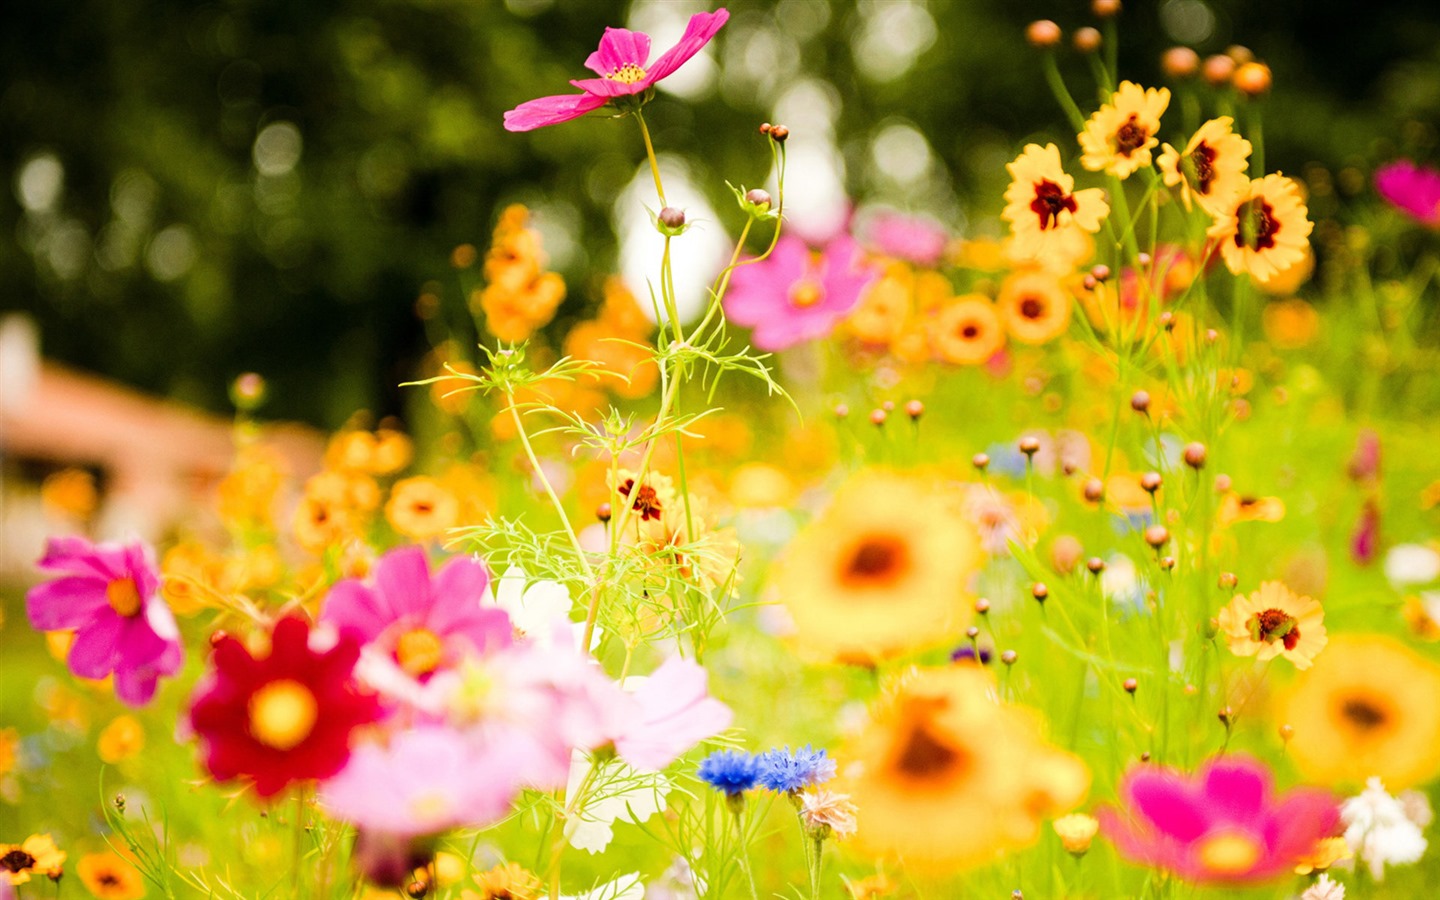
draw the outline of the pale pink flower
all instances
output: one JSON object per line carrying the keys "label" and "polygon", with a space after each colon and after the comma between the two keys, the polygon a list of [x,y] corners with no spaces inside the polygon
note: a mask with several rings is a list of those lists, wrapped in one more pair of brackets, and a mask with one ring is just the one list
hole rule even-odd
{"label": "pale pink flower", "polygon": [[614,741],[618,756],[640,771],[659,771],[700,741],[717,734],[729,727],[734,715],[729,707],[708,695],[708,673],[702,666],[673,655],[649,676],[630,696],[635,708]]}
{"label": "pale pink flower", "polygon": [[837,838],[843,839],[855,833],[857,826],[856,820],[857,808],[848,795],[835,792],[822,788],[803,793],[800,814],[807,828],[813,832],[826,828]]}

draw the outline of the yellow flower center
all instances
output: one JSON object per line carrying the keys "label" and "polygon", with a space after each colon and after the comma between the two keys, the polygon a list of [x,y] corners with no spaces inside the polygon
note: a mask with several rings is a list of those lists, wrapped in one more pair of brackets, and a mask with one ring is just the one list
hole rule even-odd
{"label": "yellow flower center", "polygon": [[142,607],[142,601],[136,585],[132,578],[125,578],[109,582],[106,589],[106,596],[109,604],[116,613],[125,617],[132,617],[138,614]]}
{"label": "yellow flower center", "polygon": [[318,716],[318,706],[314,694],[304,685],[291,679],[278,679],[267,684],[252,695],[248,705],[250,735],[257,741],[276,750],[287,751],[293,749],[309,737],[313,730]]}
{"label": "yellow flower center", "polygon": [[420,677],[434,672],[443,663],[444,645],[435,633],[427,629],[417,628],[402,634],[396,644],[396,659],[403,671],[413,677]]}
{"label": "yellow flower center", "polygon": [[1220,875],[1238,875],[1249,871],[1261,857],[1261,848],[1252,837],[1238,831],[1223,831],[1204,838],[1197,850],[1200,861],[1210,872]]}
{"label": "yellow flower center", "polygon": [[790,304],[797,308],[808,308],[824,300],[825,292],[823,286],[812,279],[804,279],[791,288],[789,295]]}
{"label": "yellow flower center", "polygon": [[636,84],[645,78],[646,74],[645,70],[633,63],[629,63],[615,70],[605,77],[611,80],[627,84]]}
{"label": "yellow flower center", "polygon": [[437,792],[432,792],[419,795],[410,802],[410,812],[415,819],[422,820],[432,820],[444,817],[451,807],[451,802],[444,794]]}

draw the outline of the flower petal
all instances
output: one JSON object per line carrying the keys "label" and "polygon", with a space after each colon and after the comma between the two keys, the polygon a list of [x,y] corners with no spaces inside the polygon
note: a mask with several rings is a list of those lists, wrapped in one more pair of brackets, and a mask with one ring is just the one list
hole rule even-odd
{"label": "flower petal", "polygon": [[504,127],[510,132],[523,132],[572,120],[602,107],[607,101],[606,97],[589,94],[546,96],[525,102],[504,114]]}
{"label": "flower petal", "polygon": [[80,628],[109,607],[106,592],[107,582],[88,576],[73,576],[60,578],[34,587],[26,595],[27,616],[35,630],[45,631]]}
{"label": "flower petal", "polygon": [[585,66],[601,76],[610,75],[630,64],[644,70],[651,48],[651,39],[647,33],[635,32],[622,28],[607,28],[600,42],[597,50],[586,59]]}
{"label": "flower petal", "polygon": [[393,612],[395,619],[409,614],[424,620],[433,604],[429,565],[423,549],[417,546],[409,546],[399,548],[383,555],[378,561],[375,568],[375,582],[381,603]]}
{"label": "flower petal", "polygon": [[124,624],[118,615],[106,615],[97,618],[77,632],[67,660],[72,671],[80,677],[99,679],[106,677],[114,670],[119,656],[119,640]]}
{"label": "flower petal", "polygon": [[1243,758],[1214,761],[1205,773],[1202,789],[1206,808],[1212,823],[1223,822],[1246,827],[1258,824],[1271,789],[1269,774],[1259,763]]}
{"label": "flower petal", "polygon": [[1125,788],[1134,810],[1148,820],[1163,834],[1183,842],[1194,841],[1209,830],[1210,821],[1194,792],[1180,777],[1171,772],[1140,769],[1131,773]]}
{"label": "flower petal", "polygon": [[692,16],[680,41],[663,55],[648,69],[644,83],[648,86],[670,75],[702,49],[715,35],[730,17],[727,9],[721,8],[712,13],[698,13]]}

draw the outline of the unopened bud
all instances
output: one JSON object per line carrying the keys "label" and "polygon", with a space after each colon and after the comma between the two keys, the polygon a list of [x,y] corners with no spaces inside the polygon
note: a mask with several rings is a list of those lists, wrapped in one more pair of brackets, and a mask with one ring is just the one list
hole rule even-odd
{"label": "unopened bud", "polygon": [[1221,708],[1217,713],[1217,717],[1228,730],[1235,719],[1235,711],[1228,705]]}
{"label": "unopened bud", "polygon": [[1230,82],[1234,74],[1236,67],[1235,61],[1229,55],[1217,54],[1209,57],[1204,61],[1202,73],[1207,82],[1213,86],[1220,87]]}
{"label": "unopened bud", "polygon": [[686,221],[686,217],[684,211],[678,208],[667,206],[661,210],[658,216],[660,222],[668,228],[673,229],[677,229],[683,227]]}
{"label": "unopened bud", "polygon": [[842,403],[836,405],[833,410],[834,415],[838,418],[842,419],[847,417],[849,414],[849,410],[848,405]]}
{"label": "unopened bud", "polygon": [[1141,477],[1140,482],[1141,487],[1148,493],[1154,494],[1163,484],[1163,477],[1157,472],[1152,471],[1144,473]]}
{"label": "unopened bud", "polygon": [[1263,63],[1255,62],[1247,62],[1239,67],[1233,77],[1233,83],[1238,90],[1250,97],[1256,97],[1268,92],[1272,84],[1272,74],[1270,68]]}
{"label": "unopened bud", "polygon": [[878,427],[884,425],[888,417],[887,411],[878,408],[871,411],[869,418],[872,424]]}
{"label": "unopened bud", "polygon": [[924,405],[920,400],[911,400],[906,403],[905,410],[906,414],[913,420],[917,420],[923,415],[925,410]]}
{"label": "unopened bud", "polygon": [[990,601],[986,598],[981,597],[976,600],[974,606],[976,612],[982,615],[987,614],[990,608]]}
{"label": "unopened bud", "polygon": [[1005,650],[1001,655],[1001,660],[1007,667],[1012,665],[1018,660],[1018,653],[1014,650]]}
{"label": "unopened bud", "polygon": [[1123,687],[1126,692],[1133,695],[1138,690],[1138,680],[1132,677],[1133,678],[1127,678],[1123,683]]}
{"label": "unopened bud", "polygon": [[1138,390],[1132,396],[1130,402],[1131,407],[1134,411],[1143,413],[1147,412],[1150,404],[1150,395],[1145,390]]}
{"label": "unopened bud", "polygon": [[1158,549],[1168,543],[1170,537],[1167,529],[1161,525],[1152,525],[1145,530],[1144,535],[1144,540],[1153,548]]}
{"label": "unopened bud", "polygon": [[1019,450],[1028,457],[1032,457],[1040,450],[1040,443],[1037,437],[1031,436],[1027,436],[1020,439],[1018,443]]}
{"label": "unopened bud", "polygon": [[973,467],[980,471],[984,471],[988,467],[990,460],[987,454],[983,453],[978,453],[973,456],[971,461]]}
{"label": "unopened bud", "polygon": [[749,191],[745,194],[745,200],[756,207],[768,209],[772,203],[771,196],[766,190],[756,188]]}
{"label": "unopened bud", "polygon": [[1207,450],[1204,444],[1199,442],[1192,442],[1185,447],[1183,453],[1183,459],[1185,464],[1196,470],[1203,468],[1205,464],[1207,456]]}
{"label": "unopened bud", "polygon": [[1096,281],[1101,282],[1107,281],[1111,275],[1111,270],[1108,265],[1101,264],[1097,264],[1090,270],[1090,274]]}
{"label": "unopened bud", "polygon": [[1083,495],[1085,500],[1092,503],[1098,503],[1104,498],[1104,483],[1098,478],[1088,479],[1083,487]]}
{"label": "unopened bud", "polygon": [[1048,587],[1043,583],[1037,583],[1032,586],[1031,593],[1035,600],[1043,604],[1048,597]]}
{"label": "unopened bud", "polygon": [[1094,15],[1102,19],[1112,17],[1118,14],[1121,9],[1121,4],[1120,0],[1093,0],[1091,6],[1091,10]]}
{"label": "unopened bud", "polygon": [[1039,48],[1047,48],[1055,46],[1061,40],[1062,34],[1061,30],[1057,24],[1050,20],[1036,20],[1029,25],[1026,30],[1026,39],[1033,46]]}
{"label": "unopened bud", "polygon": [[602,522],[609,522],[613,513],[612,506],[609,502],[602,502],[597,506],[595,515],[598,520]]}
{"label": "unopened bud", "polygon": [[1254,61],[1255,57],[1254,52],[1249,48],[1243,45],[1234,44],[1226,48],[1225,55],[1229,56],[1237,65],[1243,65]]}
{"label": "unopened bud", "polygon": [[758,130],[761,135],[769,135],[773,126],[767,122],[760,125]]}
{"label": "unopened bud", "polygon": [[1092,27],[1084,27],[1077,30],[1073,37],[1073,44],[1076,50],[1082,53],[1093,53],[1100,47],[1102,40],[1100,32]]}
{"label": "unopened bud", "polygon": [[1105,561],[1099,557],[1090,557],[1086,563],[1087,569],[1093,574],[1098,575],[1103,572],[1106,566]]}
{"label": "unopened bud", "polygon": [[782,125],[773,125],[768,133],[771,139],[778,143],[784,143],[788,138],[790,132],[788,128]]}
{"label": "unopened bud", "polygon": [[1192,77],[1199,71],[1200,61],[1198,54],[1193,50],[1187,47],[1176,46],[1171,48],[1164,53],[1161,60],[1161,65],[1164,72],[1172,78],[1180,79]]}
{"label": "unopened bud", "polygon": [[1287,723],[1279,726],[1278,733],[1282,741],[1283,742],[1287,743],[1293,738],[1294,732],[1294,727]]}
{"label": "unopened bud", "polygon": [[1226,590],[1234,590],[1238,584],[1238,578],[1236,574],[1232,572],[1222,572],[1218,579],[1218,584],[1221,589]]}
{"label": "unopened bud", "polygon": [[1166,556],[1161,558],[1158,562],[1159,567],[1164,571],[1170,571],[1174,569],[1177,564],[1177,560],[1172,556]]}

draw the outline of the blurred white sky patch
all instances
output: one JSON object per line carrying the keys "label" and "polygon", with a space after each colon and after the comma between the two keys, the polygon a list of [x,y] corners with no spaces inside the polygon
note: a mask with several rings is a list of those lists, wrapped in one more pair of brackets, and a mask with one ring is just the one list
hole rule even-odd
{"label": "blurred white sky patch", "polygon": [[892,122],[883,126],[871,140],[870,153],[873,164],[882,175],[902,186],[912,185],[929,175],[933,164],[933,156],[928,142],[922,133],[911,124],[903,122]]}
{"label": "blurred white sky patch", "polygon": [[[852,206],[845,190],[845,163],[835,140],[835,122],[841,104],[834,86],[822,80],[807,79],[794,83],[776,102],[772,121],[786,126],[792,133],[787,145],[785,220],[790,231],[817,246],[844,231]],[[778,189],[773,173],[766,188],[776,196]]]}
{"label": "blurred white sky patch", "polygon": [[18,171],[15,184],[15,195],[27,212],[36,213],[48,212],[58,204],[64,186],[64,166],[54,154],[45,153],[33,157],[25,162]]}
{"label": "blurred white sky patch", "polygon": [[[626,28],[648,34],[651,39],[650,59],[652,63],[679,41],[689,20],[695,13],[712,11],[709,3],[686,0],[638,0],[631,8]],[[698,54],[656,85],[658,90],[686,99],[696,99],[713,88],[719,69],[714,61],[713,41]]]}
{"label": "blurred white sky patch", "polygon": [[[684,210],[691,227],[685,234],[671,241],[671,253],[678,312],[682,322],[691,321],[708,303],[708,289],[733,249],[732,239],[727,235],[717,215],[694,186],[688,167],[678,158],[661,155],[659,159],[667,199],[670,205]],[[659,279],[664,241],[652,224],[647,209],[658,214],[660,208],[649,164],[642,164],[616,202],[615,215],[616,230],[620,237],[620,275],[644,310],[653,317],[650,286],[655,288],[655,299],[659,302]]]}
{"label": "blurred white sky patch", "polygon": [[924,0],[863,0],[859,6],[863,24],[852,36],[852,54],[858,69],[871,80],[882,82],[895,80],[908,72],[922,53],[934,44],[938,36],[938,28]]}

